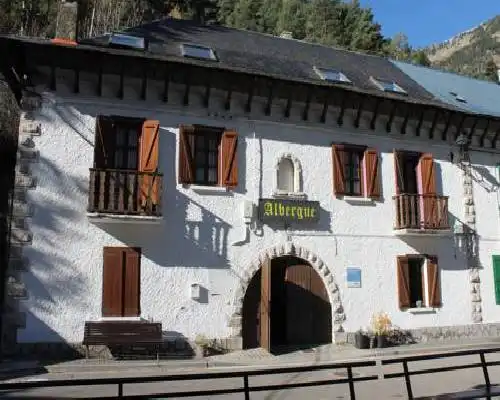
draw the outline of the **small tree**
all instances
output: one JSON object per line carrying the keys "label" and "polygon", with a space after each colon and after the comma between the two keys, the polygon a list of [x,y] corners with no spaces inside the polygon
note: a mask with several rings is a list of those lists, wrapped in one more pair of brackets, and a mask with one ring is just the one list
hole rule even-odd
{"label": "small tree", "polygon": [[498,74],[498,68],[496,64],[493,59],[489,59],[486,64],[485,69],[485,75],[488,80],[498,83],[499,79]]}
{"label": "small tree", "polygon": [[416,64],[428,67],[432,64],[431,63],[425,52],[422,50],[417,50],[412,56],[412,61]]}

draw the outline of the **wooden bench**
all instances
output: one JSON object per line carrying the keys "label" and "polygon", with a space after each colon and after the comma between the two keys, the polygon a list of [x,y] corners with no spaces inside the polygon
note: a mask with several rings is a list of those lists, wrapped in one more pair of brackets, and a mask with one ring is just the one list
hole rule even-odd
{"label": "wooden bench", "polygon": [[84,336],[82,344],[86,346],[86,357],[89,358],[89,345],[154,345],[156,349],[157,360],[159,360],[159,350],[163,340],[162,335],[162,327],[161,323],[157,323],[146,321],[85,321]]}

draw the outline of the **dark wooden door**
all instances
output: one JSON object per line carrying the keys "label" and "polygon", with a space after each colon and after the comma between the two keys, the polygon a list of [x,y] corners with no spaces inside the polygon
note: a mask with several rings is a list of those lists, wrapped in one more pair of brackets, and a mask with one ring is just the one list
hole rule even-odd
{"label": "dark wooden door", "polygon": [[260,331],[260,347],[270,351],[271,345],[271,325],[270,321],[271,315],[270,316],[271,304],[271,262],[267,257],[262,265],[261,272],[261,289],[259,317]]}
{"label": "dark wooden door", "polygon": [[286,320],[287,326],[286,333],[288,345],[308,345],[328,343],[331,342],[331,308],[326,289],[320,277],[317,273],[311,266],[302,264],[296,264],[287,266],[285,278],[287,304],[286,305]]}

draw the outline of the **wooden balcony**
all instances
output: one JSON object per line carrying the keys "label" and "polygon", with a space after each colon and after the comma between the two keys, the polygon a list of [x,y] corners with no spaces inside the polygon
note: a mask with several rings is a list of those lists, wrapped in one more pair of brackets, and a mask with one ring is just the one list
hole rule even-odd
{"label": "wooden balcony", "polygon": [[451,233],[448,216],[448,197],[435,195],[401,194],[393,197],[395,205],[396,220],[394,229],[396,234],[428,234],[435,235]]}
{"label": "wooden balcony", "polygon": [[91,168],[90,173],[89,196],[88,211],[90,217],[101,218],[105,217],[116,220],[158,220],[162,215],[161,210],[162,174],[135,171],[131,170],[101,169],[97,169]]}

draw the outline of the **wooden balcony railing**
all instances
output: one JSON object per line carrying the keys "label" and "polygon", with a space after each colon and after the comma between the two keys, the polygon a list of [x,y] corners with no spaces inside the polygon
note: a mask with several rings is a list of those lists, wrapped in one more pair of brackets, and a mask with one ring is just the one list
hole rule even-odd
{"label": "wooden balcony railing", "polygon": [[111,214],[121,214],[151,216],[157,217],[161,216],[161,212],[162,174],[127,170],[105,169],[97,169],[91,168],[90,173],[89,198],[88,211],[91,212]]}
{"label": "wooden balcony railing", "polygon": [[418,229],[443,230],[450,229],[448,215],[448,196],[429,195],[409,194],[401,194],[393,197],[395,202],[396,214],[395,229]]}

